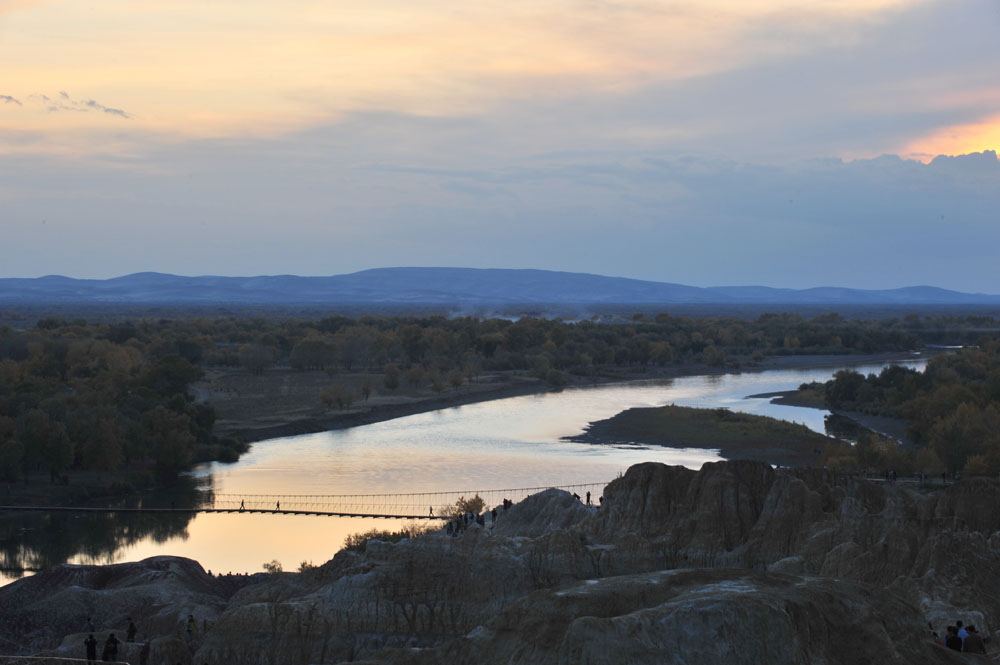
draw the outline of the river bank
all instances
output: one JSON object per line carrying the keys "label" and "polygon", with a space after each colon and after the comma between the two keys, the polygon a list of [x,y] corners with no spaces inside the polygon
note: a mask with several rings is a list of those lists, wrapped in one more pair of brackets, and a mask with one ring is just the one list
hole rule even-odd
{"label": "river bank", "polygon": [[[242,371],[216,371],[194,386],[195,398],[214,407],[218,416],[215,429],[218,436],[232,436],[248,443],[274,438],[350,428],[447,408],[574,387],[763,371],[779,369],[802,370],[918,359],[925,356],[913,352],[855,355],[793,355],[769,356],[757,361],[741,359],[722,367],[695,363],[646,368],[642,371],[622,367],[606,369],[591,378],[566,374],[566,385],[557,387],[526,374],[508,372],[483,374],[458,386],[435,390],[428,386],[402,386],[389,392],[380,385],[381,376],[361,373],[330,376],[320,371],[307,372],[278,368],[258,374]],[[320,398],[321,391],[332,384],[344,386],[360,395],[366,385],[376,385],[367,399],[357,399],[346,408],[334,410],[324,408]]]}

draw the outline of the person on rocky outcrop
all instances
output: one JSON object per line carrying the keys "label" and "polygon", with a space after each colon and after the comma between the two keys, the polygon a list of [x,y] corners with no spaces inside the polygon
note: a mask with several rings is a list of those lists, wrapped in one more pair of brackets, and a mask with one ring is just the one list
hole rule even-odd
{"label": "person on rocky outcrop", "polygon": [[131,617],[129,617],[126,638],[126,642],[130,643],[135,641],[135,637],[137,630],[137,628]]}
{"label": "person on rocky outcrop", "polygon": [[962,640],[963,646],[962,650],[964,650],[964,642],[968,634],[967,630],[963,627],[963,623],[960,619],[955,623],[956,629],[956,633],[958,637]]}
{"label": "person on rocky outcrop", "polygon": [[118,662],[118,650],[119,640],[116,638],[114,633],[111,633],[105,643],[102,655],[102,660],[108,662]]}
{"label": "person on rocky outcrop", "polygon": [[947,626],[947,635],[945,639],[945,646],[951,649],[958,651],[962,651],[962,640],[958,637],[956,626]]}
{"label": "person on rocky outcrop", "polygon": [[591,505],[591,492],[587,490],[586,495],[586,505]]}
{"label": "person on rocky outcrop", "polygon": [[186,631],[188,643],[192,643],[196,627],[196,623],[192,614],[190,614],[186,623]]}
{"label": "person on rocky outcrop", "polygon": [[974,625],[970,625],[967,630],[967,635],[963,643],[963,651],[969,653],[986,654],[985,644],[983,639],[976,629]]}
{"label": "person on rocky outcrop", "polygon": [[87,615],[84,628],[82,632],[93,633],[95,629],[94,630],[94,625],[90,616]]}
{"label": "person on rocky outcrop", "polygon": [[97,644],[97,640],[91,632],[84,641],[84,643],[86,650],[86,660],[89,662],[96,662],[97,660],[96,650]]}

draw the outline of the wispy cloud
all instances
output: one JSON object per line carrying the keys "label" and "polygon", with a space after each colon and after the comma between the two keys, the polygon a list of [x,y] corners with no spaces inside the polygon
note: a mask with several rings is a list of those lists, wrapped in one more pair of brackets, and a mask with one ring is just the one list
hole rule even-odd
{"label": "wispy cloud", "polygon": [[65,91],[60,91],[56,97],[52,97],[42,94],[32,95],[29,99],[43,106],[50,112],[70,111],[79,112],[95,112],[118,116],[127,119],[132,117],[125,110],[104,105],[93,99],[74,99]]}
{"label": "wispy cloud", "polygon": [[12,96],[8,95],[0,95],[0,99],[6,104],[14,104],[18,106],[22,106],[22,103],[17,99]]}

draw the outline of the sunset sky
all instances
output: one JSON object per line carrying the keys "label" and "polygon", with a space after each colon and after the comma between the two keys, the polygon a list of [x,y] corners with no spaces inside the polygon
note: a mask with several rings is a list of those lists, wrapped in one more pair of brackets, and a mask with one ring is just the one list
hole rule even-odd
{"label": "sunset sky", "polygon": [[756,284],[800,288],[825,285],[878,288],[928,284],[966,291],[1000,293],[1000,166],[993,151],[1000,148],[1000,4],[994,0],[734,0],[508,0],[504,2],[191,0],[0,1],[0,277],[54,274],[101,278],[148,270],[190,275],[335,274],[399,265],[537,268],[596,273],[699,285]]}

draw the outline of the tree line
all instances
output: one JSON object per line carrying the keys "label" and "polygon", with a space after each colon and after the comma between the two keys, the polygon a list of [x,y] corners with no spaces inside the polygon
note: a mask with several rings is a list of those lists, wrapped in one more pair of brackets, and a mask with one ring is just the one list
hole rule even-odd
{"label": "tree line", "polygon": [[906,424],[907,437],[915,444],[916,449],[902,449],[866,438],[853,452],[859,467],[892,467],[907,473],[991,475],[1000,474],[1000,337],[983,337],[976,345],[931,358],[923,372],[901,366],[888,366],[878,374],[862,375],[854,370],[840,370],[824,387],[827,407],[903,419]]}
{"label": "tree line", "polygon": [[[834,313],[807,319],[794,313],[766,314],[755,319],[677,317],[664,313],[651,317],[639,314],[627,319],[588,319],[576,321],[528,317],[516,320],[468,317],[326,317],[317,319],[237,318],[149,319],[93,322],[46,317],[27,330],[0,327],[0,477],[7,481],[26,480],[31,474],[47,473],[51,482],[64,481],[67,470],[115,471],[142,465],[165,481],[200,460],[235,460],[245,447],[241,442],[213,435],[214,409],[194,399],[190,388],[210,366],[262,373],[276,367],[310,371],[381,373],[383,388],[393,390],[402,383],[456,386],[484,372],[524,371],[559,386],[572,376],[591,377],[684,363],[733,368],[769,355],[874,353],[919,348],[923,343],[976,339],[997,322],[981,317],[912,317],[878,320],[846,319]],[[332,393],[323,398],[336,405],[350,397]]]}

